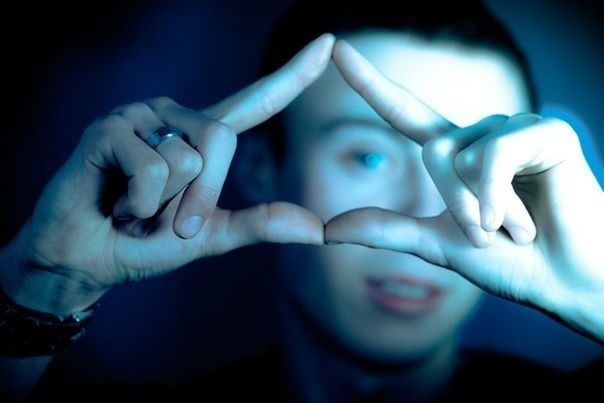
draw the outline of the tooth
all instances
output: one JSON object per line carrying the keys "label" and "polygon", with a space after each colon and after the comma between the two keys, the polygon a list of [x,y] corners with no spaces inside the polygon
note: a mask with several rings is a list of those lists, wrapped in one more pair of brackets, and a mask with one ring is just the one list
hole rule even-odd
{"label": "tooth", "polygon": [[428,291],[425,287],[415,286],[407,284],[394,282],[386,280],[382,284],[381,288],[385,292],[400,296],[412,298],[426,298],[428,295]]}

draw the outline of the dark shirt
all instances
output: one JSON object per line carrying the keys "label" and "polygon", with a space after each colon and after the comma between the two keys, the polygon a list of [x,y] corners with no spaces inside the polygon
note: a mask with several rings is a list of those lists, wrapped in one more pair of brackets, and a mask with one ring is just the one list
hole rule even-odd
{"label": "dark shirt", "polygon": [[[182,387],[177,387],[159,384],[146,384],[140,385],[122,384],[74,385],[63,379],[54,379],[52,370],[47,371],[30,396],[30,401],[55,401],[60,402],[83,401],[99,401],[110,402],[131,400],[135,401],[208,402],[230,401],[245,402],[249,401],[266,402],[297,401],[284,386],[283,377],[284,372],[280,365],[280,350],[277,343],[272,343],[261,355],[240,360],[224,368],[200,376],[194,381]],[[604,380],[604,360],[598,361],[576,371],[567,373],[528,360],[491,351],[490,350],[461,349],[453,379],[445,395],[439,401],[523,401],[553,399],[557,401],[602,401],[601,392],[595,387]],[[382,400],[379,396],[359,398],[360,402],[378,402]]]}

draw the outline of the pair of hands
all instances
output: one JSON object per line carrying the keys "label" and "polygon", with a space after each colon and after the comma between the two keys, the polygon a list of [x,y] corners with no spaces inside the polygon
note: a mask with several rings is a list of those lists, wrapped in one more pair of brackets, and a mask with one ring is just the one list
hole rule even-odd
{"label": "pair of hands", "polygon": [[[589,336],[604,339],[604,269],[604,252],[595,230],[604,227],[603,193],[583,156],[576,134],[565,122],[529,114],[489,117],[469,127],[459,128],[380,73],[349,45],[326,34],[309,44],[280,69],[224,101],[200,111],[184,108],[166,97],[119,107],[87,128],[78,147],[45,188],[32,216],[2,256],[11,269],[3,271],[2,286],[22,304],[37,309],[65,313],[85,308],[113,285],[159,275],[202,257],[224,253],[235,248],[259,242],[316,244],[345,242],[412,253],[441,266],[452,269],[489,292],[539,308]],[[419,219],[372,207],[345,212],[324,224],[314,213],[290,203],[274,202],[233,212],[215,207],[236,147],[238,134],[275,115],[320,76],[332,58],[346,81],[394,128],[422,145],[424,162],[448,208],[439,216]],[[154,150],[143,141],[145,136],[166,124],[185,132],[187,141],[176,139],[164,142]],[[107,200],[108,188],[117,186],[125,174],[128,180],[118,197]]]}

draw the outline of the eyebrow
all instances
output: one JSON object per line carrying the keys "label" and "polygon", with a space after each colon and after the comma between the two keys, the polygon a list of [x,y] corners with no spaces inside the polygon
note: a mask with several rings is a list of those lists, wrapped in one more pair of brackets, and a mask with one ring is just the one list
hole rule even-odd
{"label": "eyebrow", "polygon": [[393,136],[398,139],[405,136],[394,129],[388,123],[368,118],[350,117],[343,117],[334,119],[322,125],[319,131],[324,134],[330,134],[343,127],[352,126],[357,126],[373,129],[377,129]]}

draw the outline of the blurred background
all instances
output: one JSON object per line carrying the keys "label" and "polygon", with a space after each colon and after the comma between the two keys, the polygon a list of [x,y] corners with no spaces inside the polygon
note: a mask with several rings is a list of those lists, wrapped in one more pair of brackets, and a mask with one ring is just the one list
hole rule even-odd
{"label": "blurred background", "polygon": [[[273,23],[288,1],[271,2],[236,0],[218,2],[177,0],[169,1],[145,1],[48,3],[34,6],[26,2],[3,14],[5,22],[1,29],[3,57],[3,129],[0,151],[2,202],[0,231],[6,243],[27,219],[43,186],[71,153],[88,123],[117,105],[166,94],[184,105],[201,109],[253,82],[262,47]],[[56,368],[69,374],[71,381],[145,381],[182,382],[201,372],[228,364],[235,359],[261,351],[273,335],[275,269],[271,263],[272,245],[262,245],[241,249],[217,258],[204,259],[163,277],[116,289],[105,296],[86,336],[56,362]],[[543,107],[540,113],[562,117],[572,123],[580,134],[585,153],[603,184],[603,170],[595,167],[604,151],[604,75],[604,15],[595,3],[568,1],[516,1],[492,0],[486,2],[505,23],[527,53]],[[604,347],[577,335],[538,312],[489,296],[465,327],[463,343],[504,351],[570,370],[604,355]],[[239,191],[232,182],[227,182],[220,205],[231,208],[243,207]]]}

